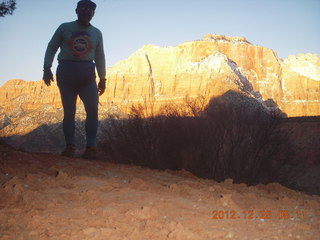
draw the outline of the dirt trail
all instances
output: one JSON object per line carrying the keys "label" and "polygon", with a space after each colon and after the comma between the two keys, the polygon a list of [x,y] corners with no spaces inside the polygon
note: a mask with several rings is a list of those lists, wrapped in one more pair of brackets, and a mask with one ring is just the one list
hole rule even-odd
{"label": "dirt trail", "polygon": [[254,187],[248,187],[243,184],[233,184],[231,179],[222,183],[198,178],[185,171],[160,171],[106,162],[66,158],[55,155],[18,152],[2,146],[0,150],[0,240],[39,239],[50,239],[131,240],[151,239],[156,240],[259,239],[320,239],[320,197],[308,195],[288,189],[278,184],[259,185]]}

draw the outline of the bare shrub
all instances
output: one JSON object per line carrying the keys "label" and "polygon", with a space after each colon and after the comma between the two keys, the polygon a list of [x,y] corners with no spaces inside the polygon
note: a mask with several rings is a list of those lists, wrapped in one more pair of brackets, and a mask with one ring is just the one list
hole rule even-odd
{"label": "bare shrub", "polygon": [[218,181],[222,181],[227,178],[232,178],[235,182],[253,184],[269,182],[277,179],[279,170],[286,162],[289,152],[283,152],[286,137],[280,132],[275,130],[277,123],[278,116],[269,112],[256,100],[236,92],[230,91],[220,97],[212,99],[205,109],[200,111],[204,106],[190,101],[186,103],[189,107],[194,117],[182,115],[189,112],[174,108],[172,104],[162,109],[163,115],[145,118],[145,112],[142,106],[136,106],[132,108],[132,112],[129,119],[116,120],[110,119],[109,128],[105,130],[105,138],[101,145],[110,159],[124,163],[130,163],[160,169],[179,169],[183,168],[201,177],[214,179]]}
{"label": "bare shrub", "polygon": [[185,107],[187,110],[188,115],[193,116],[200,116],[203,112],[208,102],[207,98],[203,95],[200,95],[195,98],[192,98],[188,96],[185,97]]}
{"label": "bare shrub", "polygon": [[180,139],[185,138],[182,136],[183,132],[180,123],[183,120],[179,117],[174,115],[168,116],[154,116],[147,118],[144,117],[145,113],[141,107],[134,106],[129,119],[116,120],[111,118],[108,129],[105,129],[105,135],[104,140],[101,144],[101,148],[105,151],[109,158],[119,162],[136,164],[138,165],[161,169],[179,169],[181,168],[178,156],[179,151],[178,149],[182,147]]}
{"label": "bare shrub", "polygon": [[223,96],[212,100],[205,111],[208,118],[216,122],[219,127],[222,141],[222,146],[218,155],[218,159],[215,159],[215,173],[213,177],[218,181],[227,178],[231,178],[236,182],[245,182],[249,184],[254,184],[262,182],[274,181],[277,175],[279,168],[285,164],[288,154],[283,158],[276,160],[274,159],[280,154],[283,149],[283,144],[287,144],[283,135],[275,130],[278,120],[278,115],[268,111],[256,100],[236,92],[230,91]]}

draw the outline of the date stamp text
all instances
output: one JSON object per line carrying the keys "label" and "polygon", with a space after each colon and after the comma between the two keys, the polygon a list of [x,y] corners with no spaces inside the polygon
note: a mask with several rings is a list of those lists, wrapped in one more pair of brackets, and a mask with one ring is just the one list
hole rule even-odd
{"label": "date stamp text", "polygon": [[246,220],[255,219],[259,219],[263,220],[272,219],[286,220],[291,219],[307,219],[308,215],[306,211],[302,210],[291,210],[293,211],[287,210],[247,210],[243,211],[231,210],[213,210],[212,213],[211,218],[215,220],[220,220],[227,219],[225,220],[242,219],[248,219]]}

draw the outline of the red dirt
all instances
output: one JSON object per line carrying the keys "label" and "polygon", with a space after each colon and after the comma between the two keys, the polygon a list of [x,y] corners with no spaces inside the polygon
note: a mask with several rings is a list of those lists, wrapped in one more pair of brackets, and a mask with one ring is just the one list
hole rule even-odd
{"label": "red dirt", "polygon": [[145,239],[160,240],[257,239],[320,239],[320,197],[307,195],[284,187],[277,183],[250,187],[243,184],[233,184],[230,179],[222,183],[198,178],[185,171],[164,171],[145,169],[139,167],[99,161],[89,161],[73,158],[67,158],[56,155],[20,152],[1,146],[0,151],[0,240],[39,239],[83,239],[136,240]]}

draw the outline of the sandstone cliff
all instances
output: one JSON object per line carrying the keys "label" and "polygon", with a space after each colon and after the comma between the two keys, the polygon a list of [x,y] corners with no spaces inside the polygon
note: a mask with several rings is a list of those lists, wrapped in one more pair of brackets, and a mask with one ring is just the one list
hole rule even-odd
{"label": "sandstone cliff", "polygon": [[204,96],[208,99],[212,97],[221,95],[230,89],[244,92],[251,96],[261,100],[273,99],[280,108],[289,116],[320,115],[319,95],[320,91],[320,60],[318,56],[309,54],[292,57],[285,61],[280,60],[274,51],[270,49],[250,44],[245,38],[234,38],[217,35],[206,35],[202,40],[184,43],[175,47],[160,47],[147,45],[133,54],[127,59],[118,63],[108,71],[108,93],[103,97],[103,101],[112,101],[117,104],[121,104],[123,109],[134,102],[147,102],[149,106],[153,105],[156,109],[165,103],[172,101],[183,101],[186,95],[190,97]]}
{"label": "sandstone cliff", "polygon": [[[102,108],[112,107],[123,111],[128,112],[132,104],[141,103],[155,113],[165,104],[184,102],[186,97],[195,98],[201,96],[209,101],[211,97],[219,96],[229,90],[239,91],[257,99],[266,105],[266,100],[271,99],[277,104],[279,108],[289,116],[320,115],[320,58],[314,54],[302,54],[296,57],[292,56],[285,60],[279,59],[273,50],[263,47],[250,44],[245,38],[216,35],[208,35],[197,41],[187,42],[174,47],[162,47],[147,45],[132,54],[129,58],[118,63],[107,71],[108,79],[106,93],[101,97],[100,101]],[[7,125],[16,117],[26,112],[38,109],[44,105],[48,106],[47,111],[54,112],[56,108],[61,108],[61,102],[58,90],[55,84],[50,87],[45,86],[42,81],[32,82],[27,82],[20,80],[10,80],[1,87],[0,104],[2,126]]]}

